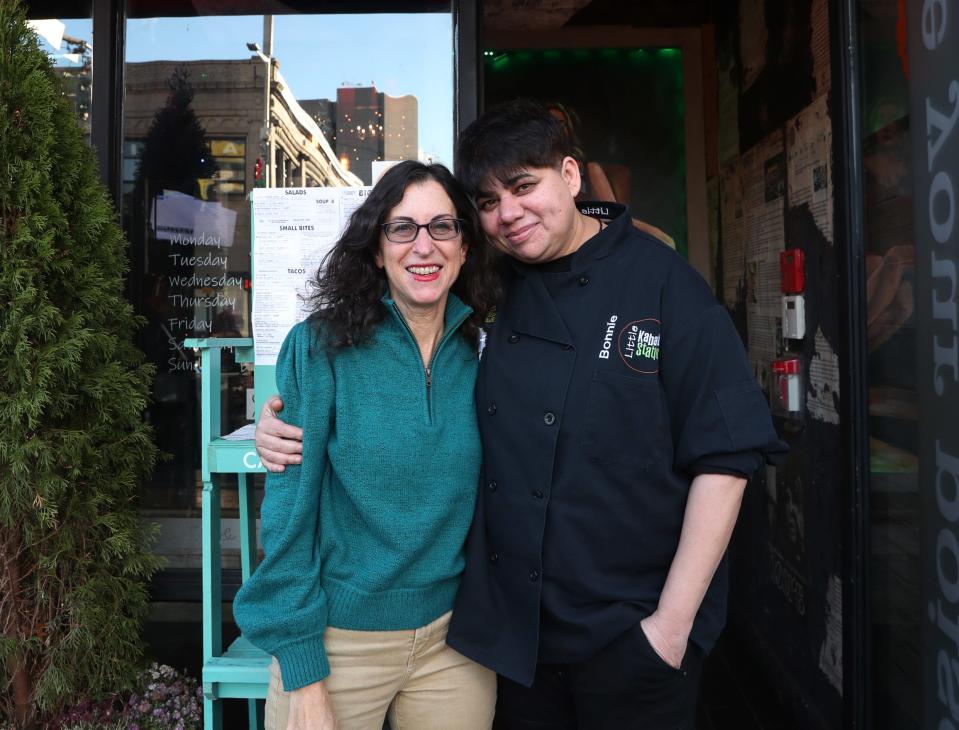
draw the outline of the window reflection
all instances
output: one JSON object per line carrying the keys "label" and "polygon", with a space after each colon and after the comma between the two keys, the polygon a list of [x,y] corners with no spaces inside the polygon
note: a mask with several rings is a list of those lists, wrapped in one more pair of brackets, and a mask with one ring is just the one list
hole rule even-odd
{"label": "window reflection", "polygon": [[[369,184],[386,161],[415,158],[451,162],[453,137],[453,68],[451,15],[435,14],[246,16],[128,19],[127,24],[122,179],[124,224],[131,242],[131,293],[147,321],[140,344],[158,369],[150,414],[160,448],[172,457],[158,465],[144,505],[155,516],[197,515],[200,411],[196,355],[181,344],[186,337],[251,337],[251,228],[249,194],[253,187],[358,186]],[[223,431],[236,429],[253,416],[250,400],[253,376],[225,353],[222,365],[224,393]],[[199,555],[176,556],[172,543],[159,546],[178,565],[196,565]]]}
{"label": "window reflection", "polygon": [[29,25],[36,35],[41,49],[49,56],[55,73],[61,81],[64,94],[73,106],[84,131],[85,138],[89,141],[91,128],[92,74],[92,22],[88,9],[85,17],[68,19],[46,18],[29,20]]}
{"label": "window reflection", "polygon": [[920,645],[922,621],[919,578],[920,523],[919,519],[917,378],[912,201],[912,166],[908,87],[905,46],[905,5],[894,0],[860,0],[860,28],[862,49],[864,205],[865,212],[870,455],[870,557],[872,637],[873,716],[877,728],[920,728]]}

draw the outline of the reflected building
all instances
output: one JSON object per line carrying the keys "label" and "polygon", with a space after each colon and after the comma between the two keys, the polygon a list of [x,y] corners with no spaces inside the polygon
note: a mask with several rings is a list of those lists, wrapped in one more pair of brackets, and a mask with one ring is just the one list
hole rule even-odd
{"label": "reflected building", "polygon": [[[250,337],[251,225],[249,194],[253,187],[360,186],[361,180],[342,167],[316,120],[297,101],[274,62],[270,76],[265,61],[257,57],[244,60],[127,63],[125,70],[123,169],[123,219],[131,241],[129,289],[146,322],[138,342],[157,370],[148,417],[155,428],[160,449],[175,456],[154,470],[150,509],[177,509],[193,499],[199,459],[197,452],[199,413],[195,396],[197,365],[195,354],[182,344],[185,337]],[[225,355],[221,375],[227,384],[222,423],[228,432],[247,421],[247,397],[251,376]]]}
{"label": "reflected building", "polygon": [[[126,64],[125,73],[123,169],[122,175],[124,216],[140,234],[150,229],[158,239],[163,217],[189,217],[190,205],[172,195],[187,195],[199,203],[215,203],[204,215],[203,235],[194,230],[190,236],[222,239],[216,267],[248,277],[250,228],[248,193],[254,186],[295,187],[322,186],[362,186],[362,180],[341,166],[330,143],[313,117],[298,103],[274,60],[268,107],[266,97],[268,66],[259,57],[239,60],[159,61]],[[150,275],[155,270],[155,245],[134,252],[134,274]],[[141,162],[159,159],[168,172],[160,175],[155,170],[144,173]],[[185,95],[180,111],[169,112],[178,88]],[[241,332],[248,332],[247,306],[240,306]],[[148,139],[152,139],[156,150],[147,150]],[[205,320],[212,320],[214,313],[202,313]],[[269,126],[263,124],[269,109]],[[178,230],[189,226],[172,226]]]}
{"label": "reflected building", "polygon": [[74,63],[59,64],[59,56],[51,55],[52,71],[60,80],[64,96],[74,107],[85,137],[89,142],[91,130],[90,112],[91,108],[92,80],[92,56],[90,44],[84,40],[65,35],[62,40],[68,44],[71,55],[77,59]]}
{"label": "reflected building", "polygon": [[[207,143],[215,172],[196,180],[195,190],[183,191],[204,201],[216,201],[238,213],[233,240],[243,242],[250,240],[247,194],[254,185],[268,185],[271,175],[265,164],[272,158],[272,186],[279,187],[338,186],[362,186],[361,180],[340,165],[331,145],[312,116],[300,106],[274,63],[270,100],[270,128],[264,129],[267,65],[257,57],[241,60],[199,61],[160,61],[126,64],[125,72],[123,183],[125,217],[129,217],[139,163],[149,131],[171,95],[171,81],[178,75],[185,79],[193,95],[189,105]],[[249,252],[230,246],[231,268],[248,269]],[[168,135],[166,155],[181,155],[182,135],[174,130]],[[137,202],[146,208],[159,190],[139,190],[148,198]]]}
{"label": "reflected building", "polygon": [[137,140],[145,139],[157,109],[162,108],[170,91],[169,81],[178,69],[186,74],[193,93],[191,106],[210,141],[230,140],[233,144],[228,149],[240,153],[225,168],[221,167],[217,178],[203,185],[204,199],[210,195],[245,194],[250,187],[241,183],[253,181],[257,159],[263,164],[269,156],[263,143],[266,131],[274,165],[276,187],[311,186],[360,186],[361,181],[340,165],[329,140],[312,115],[299,104],[274,63],[269,105],[270,120],[269,129],[264,131],[266,64],[257,57],[245,60],[128,63],[125,72],[124,134],[125,142],[124,192],[130,192]]}
{"label": "reflected building", "polygon": [[335,150],[336,130],[336,110],[337,106],[335,101],[323,98],[324,99],[299,100],[300,104],[303,108],[315,121],[323,134]]}
{"label": "reflected building", "polygon": [[384,94],[384,160],[397,160],[418,159],[418,101],[414,95],[406,95],[399,97],[394,97]]}
{"label": "reflected building", "polygon": [[418,100],[412,95],[393,97],[376,90],[375,86],[365,87],[340,87],[337,91],[336,114],[336,151],[340,161],[367,184],[372,184],[372,162],[378,160],[396,160],[417,159],[418,145]]}

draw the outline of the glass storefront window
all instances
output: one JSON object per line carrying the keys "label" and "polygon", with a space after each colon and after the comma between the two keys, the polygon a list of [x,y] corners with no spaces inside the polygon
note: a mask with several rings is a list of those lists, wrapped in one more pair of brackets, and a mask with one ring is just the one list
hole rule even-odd
{"label": "glass storefront window", "polygon": [[917,429],[918,414],[912,192],[913,188],[904,4],[895,0],[860,0],[865,202],[870,459],[870,530],[871,554],[869,558],[872,653],[871,667],[874,727],[878,728],[919,728],[921,697],[920,508]]}
{"label": "glass storefront window", "polygon": [[[251,229],[249,192],[255,187],[358,186],[371,184],[377,161],[415,158],[453,164],[453,16],[448,12],[343,15],[313,14],[127,18],[125,47],[122,184],[124,225],[131,242],[131,295],[148,322],[140,343],[157,370],[150,416],[160,449],[171,456],[157,466],[143,503],[146,514],[163,527],[159,550],[174,568],[199,566],[199,387],[196,355],[181,344],[186,337],[251,337]],[[238,428],[253,418],[251,373],[227,352],[223,357],[223,431]],[[235,495],[224,489],[224,508]],[[228,522],[224,548],[230,548]]]}
{"label": "glass storefront window", "polygon": [[92,7],[90,3],[79,3],[73,18],[31,18],[29,22],[38,39],[40,47],[49,55],[55,74],[60,78],[65,96],[70,100],[84,129],[86,140],[90,140],[91,124],[93,32],[92,25]]}

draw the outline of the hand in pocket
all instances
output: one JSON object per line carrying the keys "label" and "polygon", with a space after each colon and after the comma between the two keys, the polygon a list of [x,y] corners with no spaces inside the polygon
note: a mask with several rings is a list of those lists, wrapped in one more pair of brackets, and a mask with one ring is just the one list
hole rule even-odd
{"label": "hand in pocket", "polygon": [[663,662],[676,670],[680,669],[688,647],[688,633],[680,633],[668,631],[661,626],[656,614],[654,613],[642,620],[640,626],[650,646]]}

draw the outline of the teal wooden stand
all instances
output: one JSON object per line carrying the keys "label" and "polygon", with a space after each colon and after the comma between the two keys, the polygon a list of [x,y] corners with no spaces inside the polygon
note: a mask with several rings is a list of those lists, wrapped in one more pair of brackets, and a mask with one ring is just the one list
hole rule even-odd
{"label": "teal wooden stand", "polygon": [[[247,581],[255,567],[257,554],[255,505],[251,473],[265,471],[258,458],[252,440],[229,440],[221,438],[221,349],[235,348],[236,362],[254,362],[253,340],[249,338],[186,339],[183,345],[200,350],[202,414],[201,442],[202,464],[202,577],[203,599],[203,655],[202,678],[204,701],[204,729],[222,730],[222,698],[244,698],[248,700],[249,728],[263,728],[263,701],[266,697],[271,657],[251,644],[241,635],[223,652],[222,629],[221,541],[221,517],[219,475],[229,473],[237,474],[238,490],[242,581]],[[266,379],[273,380],[271,371]]]}

